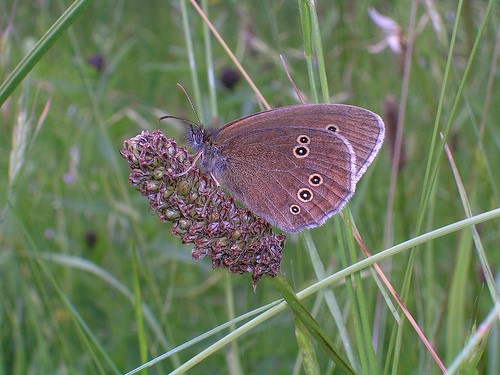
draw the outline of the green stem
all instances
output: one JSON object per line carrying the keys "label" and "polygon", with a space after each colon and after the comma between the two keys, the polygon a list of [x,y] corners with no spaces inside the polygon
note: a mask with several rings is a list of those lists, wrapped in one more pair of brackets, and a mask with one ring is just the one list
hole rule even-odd
{"label": "green stem", "polygon": [[277,277],[269,279],[280,293],[296,316],[303,324],[326,353],[338,367],[341,372],[345,374],[356,374],[345,358],[338,353],[329,337],[320,326],[314,318],[301,303],[290,286],[283,277],[282,275],[277,276]]}
{"label": "green stem", "polygon": [[16,67],[0,87],[0,106],[2,105],[26,76],[35,66],[69,26],[75,21],[85,8],[89,4],[91,0],[76,0],[47,31]]}

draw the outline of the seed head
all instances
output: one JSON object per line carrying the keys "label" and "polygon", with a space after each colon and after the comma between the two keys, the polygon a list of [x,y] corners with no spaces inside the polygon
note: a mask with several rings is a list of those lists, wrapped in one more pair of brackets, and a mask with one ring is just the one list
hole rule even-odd
{"label": "seed head", "polygon": [[201,259],[207,256],[211,259],[213,267],[221,267],[238,274],[251,273],[254,290],[258,281],[266,276],[278,276],[286,236],[282,234],[273,234],[271,225],[248,210],[237,206],[235,200],[224,192],[211,177],[207,176],[193,163],[194,157],[183,147],[178,147],[175,140],[167,138],[158,130],[151,133],[145,131],[133,138],[124,141],[124,146],[120,153],[128,162],[130,167],[129,182],[144,196],[148,199],[151,209],[157,214],[161,221],[172,221],[172,233],[181,238],[182,244],[193,243],[192,258]]}

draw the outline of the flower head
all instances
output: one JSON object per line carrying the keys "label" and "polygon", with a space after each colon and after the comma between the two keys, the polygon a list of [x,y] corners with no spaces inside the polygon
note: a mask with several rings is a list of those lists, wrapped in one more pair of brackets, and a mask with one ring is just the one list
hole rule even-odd
{"label": "flower head", "polygon": [[226,194],[212,178],[203,174],[197,166],[193,164],[194,159],[185,148],[177,146],[176,141],[165,137],[163,133],[157,130],[151,133],[145,131],[133,138],[124,141],[124,147],[119,153],[129,162],[130,168],[129,182],[144,196],[149,200],[150,207],[162,221],[169,221],[173,223],[171,231],[175,235],[180,237],[183,243],[193,243],[192,258],[201,259],[207,256],[211,259],[213,267],[222,267],[233,273],[251,273],[254,289],[258,281],[266,276],[277,276],[280,270],[281,255],[286,237],[282,234],[273,234],[271,225],[244,208],[238,207],[234,199]]}

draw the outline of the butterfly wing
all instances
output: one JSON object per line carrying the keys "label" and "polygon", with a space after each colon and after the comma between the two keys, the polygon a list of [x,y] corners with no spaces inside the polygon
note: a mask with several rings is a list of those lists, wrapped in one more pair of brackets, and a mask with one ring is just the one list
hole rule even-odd
{"label": "butterfly wing", "polygon": [[255,122],[255,116],[249,116],[254,119],[248,122],[246,117],[242,122],[229,124],[216,135],[215,144],[224,160],[223,167],[211,171],[220,183],[227,188],[232,195],[252,211],[286,232],[296,232],[323,224],[328,218],[340,211],[354,193],[357,169],[353,149],[343,136],[318,127],[303,125],[301,118],[294,118],[285,126],[276,126],[274,118],[270,126],[268,117],[266,123]]}
{"label": "butterfly wing", "polygon": [[307,109],[308,106],[300,106],[299,111],[308,113],[310,114],[303,113],[304,116],[310,116],[311,120],[315,127],[320,128],[324,128],[343,136],[349,142],[353,149],[356,157],[355,163],[356,167],[355,180],[357,183],[375,158],[383,143],[385,130],[383,122],[377,114],[363,108],[348,105],[328,104],[320,104],[318,105],[313,105],[313,108]]}
{"label": "butterfly wing", "polygon": [[373,161],[381,147],[384,139],[384,123],[378,115],[366,109],[350,105],[336,104],[308,104],[282,107],[254,114],[230,123],[223,128],[224,133],[231,134],[242,128],[250,127],[255,129],[268,126],[271,119],[273,126],[277,127],[300,123],[309,128],[326,129],[342,136],[350,143],[355,155],[355,182],[357,183]]}

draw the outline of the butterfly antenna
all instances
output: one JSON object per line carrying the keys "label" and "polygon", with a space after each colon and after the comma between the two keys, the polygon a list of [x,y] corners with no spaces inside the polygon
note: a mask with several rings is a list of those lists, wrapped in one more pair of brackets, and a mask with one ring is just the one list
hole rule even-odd
{"label": "butterfly antenna", "polygon": [[[194,113],[198,123],[196,125],[199,127],[201,127],[201,123],[198,115],[191,99],[185,88],[179,83],[177,83],[177,85],[184,93],[186,97],[189,102],[192,109]],[[193,122],[190,123],[193,124]]]}
{"label": "butterfly antenna", "polygon": [[185,88],[179,83],[177,83],[177,86],[182,90],[189,102],[197,120],[197,122],[174,116],[168,115],[163,116],[159,118],[159,121],[166,119],[175,119],[183,122],[188,124],[189,126],[194,127],[201,128],[202,126],[198,115],[190,97]]}
{"label": "butterfly antenna", "polygon": [[167,119],[173,119],[181,121],[186,123],[190,125],[190,126],[194,126],[196,127],[201,126],[197,123],[193,122],[193,121],[178,117],[169,115],[164,115],[166,116],[163,116],[158,119],[159,121]]}

